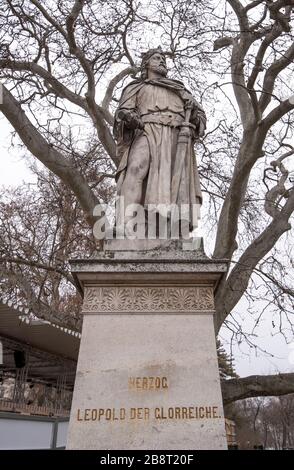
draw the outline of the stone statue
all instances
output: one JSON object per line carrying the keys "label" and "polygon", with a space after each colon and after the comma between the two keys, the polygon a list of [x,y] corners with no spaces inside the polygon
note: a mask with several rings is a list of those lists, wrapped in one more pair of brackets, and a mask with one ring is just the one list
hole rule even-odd
{"label": "stone statue", "polygon": [[[150,207],[177,205],[192,208],[194,204],[200,206],[202,199],[198,173],[194,151],[194,143],[196,139],[203,136],[206,125],[205,113],[200,105],[180,81],[167,78],[166,58],[160,47],[143,53],[141,68],[141,77],[127,85],[123,91],[115,116],[114,135],[117,142],[117,154],[120,160],[120,164],[117,173],[117,188],[118,194],[124,201],[125,209],[131,204],[140,204],[145,208]],[[121,229],[120,217],[116,218],[116,226]],[[190,228],[193,230],[190,213],[189,218]]]}

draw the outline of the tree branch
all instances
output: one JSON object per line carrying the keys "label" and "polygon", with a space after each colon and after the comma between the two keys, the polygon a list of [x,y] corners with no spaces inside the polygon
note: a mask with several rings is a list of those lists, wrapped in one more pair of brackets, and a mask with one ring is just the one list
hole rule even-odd
{"label": "tree branch", "polygon": [[294,41],[292,44],[284,54],[281,58],[272,63],[272,64],[268,69],[265,74],[262,89],[262,93],[259,102],[260,107],[262,112],[264,112],[266,108],[271,101],[273,91],[276,79],[280,72],[293,62],[294,56]]}
{"label": "tree branch", "polygon": [[290,288],[285,286],[271,275],[269,273],[265,272],[261,269],[257,269],[254,271],[256,271],[266,278],[278,288],[281,292],[294,299],[294,290]]}
{"label": "tree branch", "polygon": [[239,0],[227,0],[237,17],[239,24],[241,32],[248,32],[249,30],[249,24],[247,14],[245,9]]}
{"label": "tree branch", "polygon": [[294,373],[283,373],[283,374],[263,376],[254,375],[242,378],[225,380],[221,383],[224,405],[240,400],[253,397],[266,396],[280,396],[294,393]]}
{"label": "tree branch", "polygon": [[47,10],[41,4],[38,0],[31,0],[31,3],[35,5],[43,15],[45,19],[61,33],[64,38],[66,38],[66,33],[65,31],[60,24],[49,15]]}
{"label": "tree branch", "polygon": [[14,61],[7,59],[3,59],[5,60],[0,60],[0,69],[9,69],[15,71],[29,71],[45,80],[45,85],[48,89],[48,85],[50,85],[50,90],[60,97],[64,98],[88,112],[88,106],[86,100],[79,95],[73,92],[65,86],[47,70],[41,66],[34,62],[26,62]]}
{"label": "tree branch", "polygon": [[81,48],[77,45],[74,32],[74,24],[85,3],[85,0],[76,0],[71,12],[66,21],[67,34],[66,38],[69,46],[70,53],[78,59],[87,77],[88,87],[87,86],[86,100],[88,104],[89,113],[94,121],[100,141],[116,165],[119,163],[116,157],[116,145],[109,129],[104,121],[104,117],[109,118],[109,113],[105,113],[103,109],[98,106],[95,100],[95,77],[92,64],[86,57]]}
{"label": "tree branch", "polygon": [[233,45],[234,44],[234,40],[232,37],[224,36],[223,37],[216,39],[213,44],[213,50],[216,51],[225,47],[228,47]]}
{"label": "tree branch", "polygon": [[49,90],[58,96],[67,100],[80,107],[90,115],[97,130],[98,137],[106,151],[108,153],[115,164],[117,166],[119,162],[117,160],[115,143],[111,133],[104,120],[106,120],[111,126],[113,123],[113,118],[109,111],[97,105],[95,101],[86,99],[75,93],[70,90],[65,86],[48,71],[36,63],[34,62],[18,62],[7,59],[0,60],[0,68],[8,68],[15,71],[29,71],[45,80],[45,85]]}
{"label": "tree branch", "polygon": [[263,60],[267,49],[272,42],[278,37],[279,37],[282,31],[279,27],[274,27],[269,33],[265,35],[265,37],[260,46],[256,55],[254,67],[253,68],[247,82],[247,87],[252,99],[252,103],[254,107],[257,122],[259,121],[262,115],[263,110],[260,103],[257,99],[256,93],[254,89],[254,85],[259,74],[263,69]]}
{"label": "tree branch", "polygon": [[88,89],[86,95],[86,99],[91,103],[89,104],[93,107],[92,103],[95,99],[95,78],[92,66],[90,61],[86,57],[83,52],[81,48],[77,45],[74,32],[74,26],[75,22],[85,3],[85,0],[75,0],[74,5],[70,14],[66,20],[67,40],[69,47],[70,53],[76,57],[79,61],[87,77],[88,83]]}
{"label": "tree branch", "polygon": [[247,288],[250,278],[254,269],[264,256],[271,250],[282,235],[291,228],[289,219],[294,210],[294,191],[292,190],[283,208],[279,211],[268,226],[252,243],[243,253],[231,272],[228,278],[218,291],[216,298],[216,331],[219,331],[220,327],[242,296]]}
{"label": "tree branch", "polygon": [[294,95],[291,96],[291,97],[283,101],[275,108],[261,121],[260,125],[264,128],[265,132],[266,132],[278,121],[286,114],[290,111],[294,109]]}
{"label": "tree branch", "polygon": [[43,136],[36,129],[26,115],[17,101],[4,85],[2,85],[3,95],[3,103],[0,105],[0,109],[12,125],[27,148],[30,152],[50,170],[63,180],[66,185],[68,185],[76,196],[81,206],[85,213],[86,218],[91,226],[95,221],[93,214],[93,209],[99,202],[87,183],[87,182],[81,175],[65,157],[51,145],[47,143]]}
{"label": "tree branch", "polygon": [[55,272],[59,274],[69,281],[75,288],[76,286],[75,282],[73,278],[69,273],[62,269],[55,266],[51,266],[47,264],[41,263],[36,262],[32,260],[27,260],[19,257],[1,256],[0,259],[0,263],[4,263],[7,262],[19,265],[24,265],[37,268],[46,271]]}
{"label": "tree branch", "polygon": [[4,269],[0,267],[1,278],[6,277],[15,283],[26,299],[26,308],[28,308],[39,318],[46,320],[55,321],[63,326],[64,326],[64,320],[61,324],[62,319],[58,316],[56,311],[54,311],[47,305],[39,300],[34,291],[30,282],[27,277],[19,273],[12,272],[8,270]]}
{"label": "tree branch", "polygon": [[39,10],[50,24],[56,28],[62,35],[68,44],[70,53],[78,59],[87,77],[88,86],[86,95],[86,99],[88,106],[88,112],[92,119],[96,128],[99,139],[116,166],[119,164],[116,154],[116,146],[110,130],[105,122],[105,119],[112,126],[112,120],[110,114],[105,112],[103,108],[99,107],[95,101],[95,78],[91,62],[86,57],[81,48],[77,44],[75,39],[74,28],[75,23],[85,3],[85,0],[76,0],[72,9],[66,20],[66,31],[52,18],[42,6],[38,0],[33,0],[32,2]]}
{"label": "tree branch", "polygon": [[[283,165],[282,161],[290,156],[294,154],[294,148],[284,154],[276,160],[271,162],[271,167],[270,169],[276,172],[278,167],[281,173],[281,177],[275,186],[268,191],[266,195],[264,206],[265,212],[273,218],[277,216],[279,212],[277,205],[277,199],[282,197],[286,197],[289,195],[287,190],[285,184],[288,178],[289,174],[288,170]],[[263,172],[266,173],[267,169]]]}
{"label": "tree branch", "polygon": [[109,106],[111,102],[113,95],[114,90],[117,85],[125,76],[133,74],[135,75],[140,69],[137,67],[127,67],[115,76],[109,83],[104,97],[101,105],[104,110],[107,111],[109,110]]}
{"label": "tree branch", "polygon": [[244,129],[246,129],[254,111],[250,100],[245,82],[244,69],[244,60],[247,52],[255,38],[250,32],[249,23],[246,11],[239,0],[227,0],[233,10],[238,20],[240,29],[240,35],[233,40],[233,47],[231,57],[231,70],[232,82],[235,96],[239,107],[241,119]]}
{"label": "tree branch", "polygon": [[237,247],[236,240],[238,225],[239,215],[245,196],[251,170],[254,164],[264,153],[262,149],[264,139],[266,134],[260,126],[256,126],[254,120],[251,126],[243,132],[243,139],[238,154],[230,184],[221,211],[218,223],[216,241],[213,256],[216,258],[223,258],[230,259]]}
{"label": "tree branch", "polygon": [[255,0],[244,7],[245,12],[247,13],[250,9],[254,8],[259,5],[263,3],[265,1],[263,0]]}

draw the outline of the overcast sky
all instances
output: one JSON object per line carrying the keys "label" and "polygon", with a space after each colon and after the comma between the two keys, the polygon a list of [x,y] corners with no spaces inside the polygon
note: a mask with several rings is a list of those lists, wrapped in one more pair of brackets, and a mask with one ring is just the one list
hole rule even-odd
{"label": "overcast sky", "polygon": [[[274,331],[271,322],[272,318],[269,314],[261,323],[257,331],[258,339],[256,342],[261,349],[271,353],[274,357],[269,356],[263,353],[251,349],[243,342],[238,346],[234,346],[233,351],[235,361],[236,369],[239,375],[244,376],[258,374],[273,374],[279,372],[294,372],[294,343],[288,346],[280,335],[273,336]],[[20,147],[10,148],[10,135],[12,129],[4,117],[0,117],[0,186],[5,192],[5,187],[17,185],[23,182],[28,183],[34,181],[21,156]],[[243,298],[236,307],[235,310],[237,316],[246,316],[247,303]],[[229,333],[222,329],[221,332],[221,339],[228,341],[230,337]],[[250,320],[247,320],[246,326],[250,327]],[[209,243],[207,239],[205,241],[206,248]],[[225,349],[229,350],[228,345]]]}

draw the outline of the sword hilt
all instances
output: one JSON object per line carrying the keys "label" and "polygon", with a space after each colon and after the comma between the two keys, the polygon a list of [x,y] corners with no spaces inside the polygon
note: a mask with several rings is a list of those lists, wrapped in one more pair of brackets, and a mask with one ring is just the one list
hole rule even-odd
{"label": "sword hilt", "polygon": [[192,106],[188,106],[187,108],[186,106],[185,113],[185,122],[189,123],[190,121],[192,110]]}
{"label": "sword hilt", "polygon": [[180,129],[181,127],[180,134],[182,135],[186,135],[188,138],[190,135],[190,129],[195,130],[195,128],[196,128],[194,124],[190,123],[190,121],[192,110],[192,106],[190,106],[185,108],[185,119],[180,125]]}

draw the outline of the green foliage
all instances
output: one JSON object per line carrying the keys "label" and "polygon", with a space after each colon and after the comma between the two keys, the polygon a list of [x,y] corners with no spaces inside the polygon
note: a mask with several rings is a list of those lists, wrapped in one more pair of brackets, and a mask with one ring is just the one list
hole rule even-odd
{"label": "green foliage", "polygon": [[235,370],[234,364],[234,360],[228,354],[223,347],[221,341],[217,339],[217,350],[219,369],[220,373],[220,377],[222,380],[234,378],[238,378],[238,375]]}

